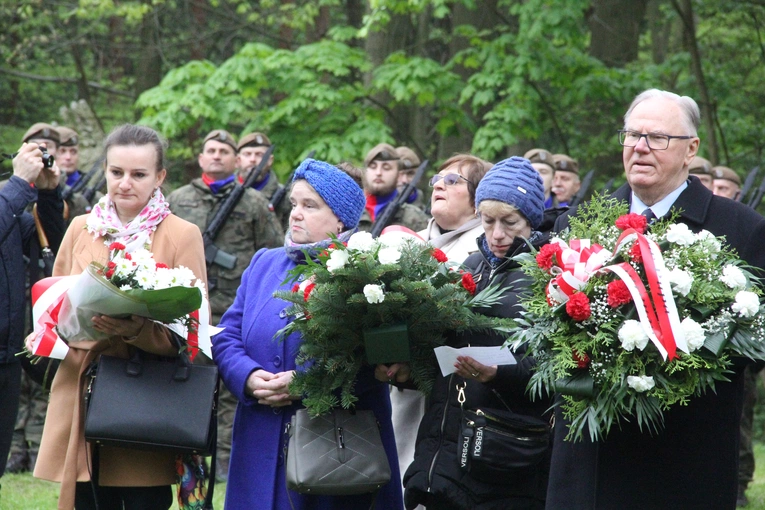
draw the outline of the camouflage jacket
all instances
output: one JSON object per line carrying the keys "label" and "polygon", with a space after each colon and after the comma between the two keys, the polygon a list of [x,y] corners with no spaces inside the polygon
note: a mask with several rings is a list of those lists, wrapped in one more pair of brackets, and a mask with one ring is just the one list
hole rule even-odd
{"label": "camouflage jacket", "polygon": [[[425,229],[427,226],[429,217],[422,210],[415,206],[410,204],[403,204],[396,213],[388,224],[391,225],[402,225],[416,232]],[[370,232],[373,226],[369,212],[365,209],[361,217],[359,224],[359,230]],[[378,217],[385,210],[383,209],[378,213]]]}
{"label": "camouflage jacket", "polygon": [[[289,217],[291,210],[288,193],[287,193],[276,207],[274,213],[277,217],[282,228],[286,232],[288,228],[289,221]],[[278,178],[272,169],[269,174],[268,181],[265,186],[260,192],[261,192],[270,203],[274,195],[278,190],[284,187],[284,185],[280,184]]]}
{"label": "camouflage jacket", "polygon": [[[209,299],[212,311],[213,324],[217,324],[223,314],[232,304],[243,273],[256,251],[262,248],[270,248],[283,246],[284,234],[276,218],[268,209],[268,200],[259,192],[250,188],[244,194],[218,235],[214,242],[218,248],[237,257],[234,269],[227,269],[214,264],[208,266]],[[195,224],[204,232],[219,206],[234,188],[234,183],[227,184],[217,195],[213,195],[209,188],[200,177],[181,187],[171,193],[167,198],[172,212],[183,219]]]}

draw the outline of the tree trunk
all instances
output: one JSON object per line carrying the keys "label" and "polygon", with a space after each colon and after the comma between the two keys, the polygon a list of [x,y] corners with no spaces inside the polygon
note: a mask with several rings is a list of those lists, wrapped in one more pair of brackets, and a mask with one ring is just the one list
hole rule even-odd
{"label": "tree trunk", "polygon": [[[157,36],[156,11],[152,10],[143,17],[140,31],[141,35],[140,40],[141,47],[138,53],[135,80],[136,98],[143,92],[159,84],[162,78],[162,63],[159,48],[159,41]],[[151,0],[145,0],[143,1],[150,4]]]}
{"label": "tree trunk", "polygon": [[717,135],[715,127],[715,108],[707,87],[702,66],[701,57],[695,31],[695,20],[691,0],[673,0],[673,4],[684,24],[686,45],[691,57],[691,68],[699,90],[698,102],[702,113],[701,120],[705,130],[705,155],[714,165],[719,162],[718,152]]}
{"label": "tree trunk", "polygon": [[590,55],[600,60],[609,67],[623,67],[626,63],[636,60],[638,53],[638,45],[641,25],[645,17],[648,0],[593,0],[592,8],[587,19],[591,34]]}

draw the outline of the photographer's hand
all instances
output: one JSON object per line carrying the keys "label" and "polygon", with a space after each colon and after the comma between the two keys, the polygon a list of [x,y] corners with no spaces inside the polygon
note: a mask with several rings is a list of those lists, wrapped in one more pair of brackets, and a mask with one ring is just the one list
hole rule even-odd
{"label": "photographer's hand", "polygon": [[35,186],[39,189],[49,190],[54,189],[59,186],[60,178],[60,169],[55,161],[51,168],[43,168],[40,172],[35,182]]}
{"label": "photographer's hand", "polygon": [[21,178],[30,183],[36,182],[43,169],[42,152],[37,144],[33,143],[23,143],[13,161],[13,174]]}

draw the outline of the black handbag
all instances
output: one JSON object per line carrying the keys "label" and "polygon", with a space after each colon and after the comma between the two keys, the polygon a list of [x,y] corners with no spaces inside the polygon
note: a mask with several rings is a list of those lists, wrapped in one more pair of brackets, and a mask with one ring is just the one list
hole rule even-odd
{"label": "black handbag", "polygon": [[350,410],[336,409],[330,414],[312,418],[304,408],[296,412],[287,428],[288,444],[286,454],[286,481],[287,487],[300,493],[327,495],[346,495],[374,493],[391,480],[391,470],[380,434],[379,425],[373,412],[369,410]]}
{"label": "black handbag", "polygon": [[461,469],[468,472],[475,479],[491,483],[500,483],[509,475],[517,474],[519,470],[531,468],[538,464],[548,455],[551,438],[551,425],[537,417],[516,413],[509,409],[505,410],[489,408],[465,409],[464,384],[459,391],[458,397],[462,410],[462,420],[461,433],[458,439],[458,461]]}
{"label": "black handbag", "polygon": [[86,392],[85,439],[96,444],[139,449],[167,449],[182,453],[209,455],[214,450],[217,422],[218,368],[213,365],[196,365],[191,363],[185,350],[176,358],[163,358],[149,359],[148,355],[137,349],[130,360],[102,355],[90,370],[90,379]]}

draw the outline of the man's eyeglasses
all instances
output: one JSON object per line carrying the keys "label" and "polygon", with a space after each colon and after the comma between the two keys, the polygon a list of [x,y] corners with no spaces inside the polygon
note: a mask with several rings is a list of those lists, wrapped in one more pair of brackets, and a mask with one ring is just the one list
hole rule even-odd
{"label": "man's eyeglasses", "polygon": [[620,144],[626,147],[635,147],[639,142],[641,138],[645,137],[648,147],[652,150],[664,150],[668,148],[671,139],[691,139],[695,136],[681,136],[657,134],[650,133],[644,134],[635,131],[623,130],[619,130],[618,133]]}
{"label": "man's eyeglasses", "polygon": [[454,185],[458,183],[460,179],[468,180],[464,177],[455,173],[452,173],[444,175],[437,174],[432,177],[429,182],[429,187],[434,187],[442,178],[445,185],[449,186]]}

